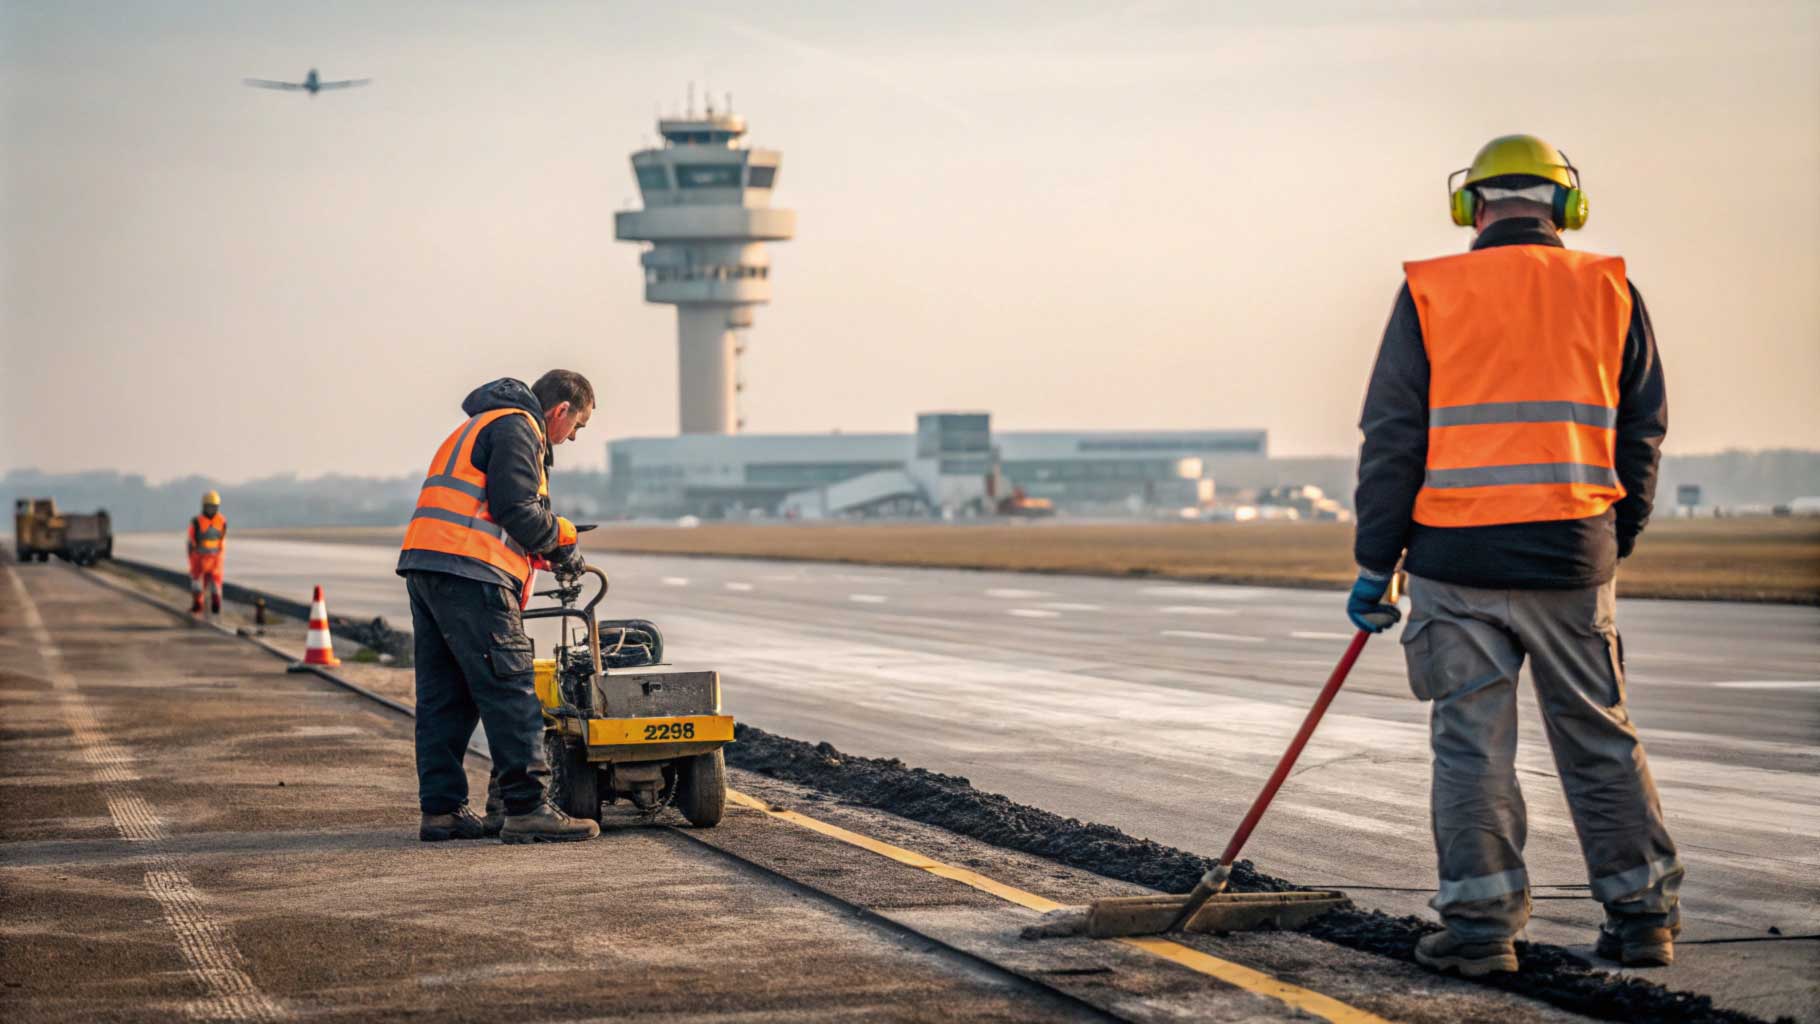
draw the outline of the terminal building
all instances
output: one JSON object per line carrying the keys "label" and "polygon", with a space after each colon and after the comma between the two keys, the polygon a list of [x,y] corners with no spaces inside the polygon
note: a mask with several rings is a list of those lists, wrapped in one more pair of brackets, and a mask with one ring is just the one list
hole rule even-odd
{"label": "terminal building", "polygon": [[988,412],[919,414],[914,433],[767,435],[694,434],[617,440],[607,443],[608,500],[614,512],[631,516],[770,517],[805,519],[878,516],[966,516],[990,513],[1013,493],[1048,502],[1058,511],[1082,515],[1168,514],[1212,505],[1217,480],[1256,488],[1272,480],[1265,430],[1157,431],[993,431]]}

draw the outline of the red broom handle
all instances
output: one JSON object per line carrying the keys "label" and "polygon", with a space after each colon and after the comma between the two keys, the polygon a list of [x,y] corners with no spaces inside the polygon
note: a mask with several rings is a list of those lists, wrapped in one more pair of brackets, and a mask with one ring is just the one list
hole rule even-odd
{"label": "red broom handle", "polygon": [[1221,864],[1231,865],[1296,762],[1301,752],[1343,684],[1371,634],[1364,630],[1359,630],[1335,668],[1292,742],[1281,758],[1267,783],[1252,805],[1221,857]]}

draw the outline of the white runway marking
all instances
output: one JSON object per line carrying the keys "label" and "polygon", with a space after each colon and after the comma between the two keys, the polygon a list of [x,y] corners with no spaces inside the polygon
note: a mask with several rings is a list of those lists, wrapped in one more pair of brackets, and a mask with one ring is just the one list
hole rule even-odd
{"label": "white runway marking", "polygon": [[1308,631],[1293,631],[1289,635],[1293,639],[1349,641],[1353,638],[1351,634],[1332,632]]}
{"label": "white runway marking", "polygon": [[1261,598],[1277,596],[1255,587],[1222,586],[1216,585],[1199,586],[1179,584],[1172,585],[1144,587],[1140,592],[1146,595],[1184,600],[1223,601],[1248,601]]}
{"label": "white runway marking", "polygon": [[1160,632],[1163,636],[1179,638],[1212,640],[1247,643],[1263,643],[1265,638],[1259,637],[1190,630],[1183,630],[1167,629]]}
{"label": "white runway marking", "polygon": [[888,598],[882,595],[858,593],[848,595],[848,600],[855,603],[870,604],[882,604],[887,602]]}
{"label": "white runway marking", "polygon": [[1234,616],[1238,614],[1237,609],[1204,606],[1200,605],[1167,605],[1157,609],[1163,613],[1174,614],[1212,616]]}
{"label": "white runway marking", "polygon": [[1066,612],[1090,612],[1103,610],[1103,606],[1098,604],[1074,602],[1043,602],[1039,607],[1052,610]]}
{"label": "white runway marking", "polygon": [[1027,618],[1050,619],[1060,617],[1060,612],[1039,608],[1013,608],[1007,610],[1010,615]]}
{"label": "white runway marking", "polygon": [[689,578],[672,576],[668,576],[661,579],[662,584],[668,586],[688,586],[690,582]]}
{"label": "white runway marking", "polygon": [[1014,600],[1023,600],[1051,596],[1051,592],[1012,588],[992,588],[985,591],[985,595],[994,598]]}
{"label": "white runway marking", "polygon": [[189,1016],[200,1019],[271,1022],[288,1018],[286,1011],[258,988],[246,971],[246,962],[227,927],[211,915],[177,861],[163,849],[170,835],[155,809],[135,792],[130,784],[138,779],[130,753],[106,739],[86,699],[79,692],[33,601],[16,572],[7,569],[27,626],[38,646],[54,689],[66,692],[62,699],[64,717],[80,754],[91,767],[117,832],[128,842],[148,845],[143,881],[147,894],[157,903],[189,968],[185,973],[208,995],[188,1006]]}
{"label": "white runway marking", "polygon": [[755,589],[753,584],[747,582],[737,581],[731,581],[724,584],[724,588],[729,591],[738,592],[750,592]]}
{"label": "white runway marking", "polygon": [[1820,681],[1806,680],[1768,680],[1764,681],[1730,681],[1716,682],[1710,685],[1719,688],[1749,690],[1787,690],[1820,689]]}

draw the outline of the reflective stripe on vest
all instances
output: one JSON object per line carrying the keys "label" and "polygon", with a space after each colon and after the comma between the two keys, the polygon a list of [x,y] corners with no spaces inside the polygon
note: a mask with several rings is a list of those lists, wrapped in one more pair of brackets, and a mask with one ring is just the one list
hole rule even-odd
{"label": "reflective stripe on vest", "polygon": [[206,518],[199,516],[193,518],[191,525],[191,541],[194,549],[198,554],[211,555],[220,553],[225,535],[226,525],[224,517],[218,512],[214,517]]}
{"label": "reflective stripe on vest", "polygon": [[1631,313],[1631,300],[1622,259],[1546,246],[1504,246],[1405,265],[1430,364],[1428,449],[1425,481],[1415,503],[1414,520],[1428,526],[1465,527],[1584,518],[1600,515],[1625,494],[1615,471],[1618,383]]}
{"label": "reflective stripe on vest", "polygon": [[[522,409],[500,409],[474,416],[453,431],[439,448],[428,469],[411,522],[406,531],[402,549],[428,552],[468,559],[492,567],[519,581],[521,591],[532,574],[529,555],[491,518],[486,499],[486,475],[472,464],[472,452],[481,429],[504,416],[521,415],[530,421],[541,442],[544,433],[538,419]],[[538,497],[548,499],[548,482],[540,462]]]}

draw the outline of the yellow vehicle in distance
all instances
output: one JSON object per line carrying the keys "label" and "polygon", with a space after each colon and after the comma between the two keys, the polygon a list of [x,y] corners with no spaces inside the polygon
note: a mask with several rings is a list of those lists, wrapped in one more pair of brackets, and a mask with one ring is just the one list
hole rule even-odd
{"label": "yellow vehicle in distance", "polygon": [[15,503],[15,557],[20,564],[32,560],[44,562],[54,555],[78,565],[90,565],[112,555],[111,518],[105,509],[89,514],[59,513],[53,498],[18,498]]}
{"label": "yellow vehicle in distance", "polygon": [[[672,805],[695,827],[711,827],[721,821],[727,796],[723,746],[733,740],[734,718],[721,713],[719,672],[663,665],[663,639],[656,625],[641,619],[597,621],[595,610],[609,588],[605,572],[589,564],[580,577],[537,595],[557,598],[558,605],[525,610],[524,619],[562,618],[563,638],[551,658],[534,660],[536,691],[544,710],[546,754],[551,768],[551,801],[570,815],[601,821],[604,807],[625,798],[635,813],[649,820]],[[589,576],[598,581],[598,590],[576,607]]]}

